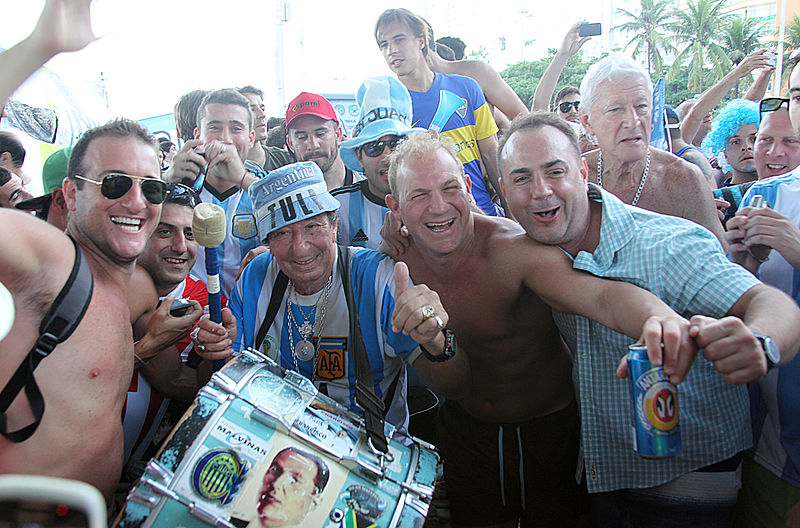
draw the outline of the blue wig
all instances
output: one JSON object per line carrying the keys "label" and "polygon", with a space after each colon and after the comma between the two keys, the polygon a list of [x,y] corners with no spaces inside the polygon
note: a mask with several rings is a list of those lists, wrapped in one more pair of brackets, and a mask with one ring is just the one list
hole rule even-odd
{"label": "blue wig", "polygon": [[[730,137],[734,136],[740,127],[745,124],[759,125],[759,103],[743,99],[733,99],[714,117],[710,131],[704,139],[701,146],[710,155],[719,157],[724,152]],[[726,158],[724,163],[720,163],[721,169],[725,172],[732,170]]]}

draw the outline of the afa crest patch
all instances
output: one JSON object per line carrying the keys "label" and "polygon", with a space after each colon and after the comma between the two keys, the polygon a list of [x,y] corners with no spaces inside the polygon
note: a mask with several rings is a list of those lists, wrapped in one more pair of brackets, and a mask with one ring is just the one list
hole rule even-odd
{"label": "afa crest patch", "polygon": [[255,216],[251,213],[247,213],[245,214],[235,214],[232,220],[232,233],[236,238],[243,239],[249,239],[257,236],[257,228]]}
{"label": "afa crest patch", "polygon": [[316,374],[320,379],[331,380],[340,379],[344,377],[346,372],[347,349],[348,337],[324,337],[319,340]]}

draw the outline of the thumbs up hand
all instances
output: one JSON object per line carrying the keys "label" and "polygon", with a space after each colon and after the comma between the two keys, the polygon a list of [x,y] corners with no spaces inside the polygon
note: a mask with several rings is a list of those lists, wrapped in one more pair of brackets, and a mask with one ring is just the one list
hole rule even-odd
{"label": "thumbs up hand", "polygon": [[438,350],[443,347],[444,342],[441,331],[448,323],[449,317],[442,304],[437,293],[423,284],[415,285],[409,288],[409,270],[405,263],[397,262],[394,268],[395,296],[395,307],[392,316],[392,331],[410,336],[421,345],[431,344],[435,341],[438,346],[432,346],[431,350]]}

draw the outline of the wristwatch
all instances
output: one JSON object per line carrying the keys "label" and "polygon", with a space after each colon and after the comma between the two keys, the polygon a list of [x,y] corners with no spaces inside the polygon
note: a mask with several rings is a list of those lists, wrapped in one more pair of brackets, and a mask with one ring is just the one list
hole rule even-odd
{"label": "wristwatch", "polygon": [[754,332],[753,334],[760,343],[765,353],[768,369],[772,369],[778,366],[780,362],[781,356],[780,350],[771,337]]}
{"label": "wristwatch", "polygon": [[454,333],[446,328],[442,330],[445,338],[445,342],[444,351],[438,355],[432,355],[422,346],[419,347],[423,354],[430,362],[441,362],[449,360],[456,354],[457,348],[457,341]]}

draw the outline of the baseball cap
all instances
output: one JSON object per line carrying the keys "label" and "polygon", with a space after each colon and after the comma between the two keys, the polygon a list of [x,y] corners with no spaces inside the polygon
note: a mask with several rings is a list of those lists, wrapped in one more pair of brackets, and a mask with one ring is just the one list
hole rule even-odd
{"label": "baseball cap", "polygon": [[341,204],[328,191],[323,174],[316,163],[307,161],[290,164],[272,171],[266,176],[251,185],[248,191],[257,221],[259,237],[264,242],[270,233],[287,225],[313,217],[322,213],[337,210]]}
{"label": "baseball cap", "polygon": [[385,135],[402,136],[412,132],[426,131],[422,128],[412,128],[412,101],[407,89],[399,80],[391,76],[380,76],[369,78],[363,81],[356,95],[356,99],[360,108],[359,119],[353,130],[352,137],[340,144],[340,155],[347,168],[362,173],[363,169],[356,154],[357,149],[367,143],[377,140]]}
{"label": "baseball cap", "polygon": [[289,103],[286,113],[286,127],[288,131],[292,121],[298,117],[304,115],[313,115],[328,120],[334,120],[338,125],[339,119],[331,103],[321,95],[307,92],[302,92]]}
{"label": "baseball cap", "polygon": [[20,202],[15,205],[16,209],[42,211],[48,210],[51,202],[51,194],[53,190],[61,187],[63,179],[67,176],[67,170],[69,158],[72,151],[72,147],[66,147],[55,152],[49,156],[43,165],[42,172],[42,179],[44,194],[41,196]]}

